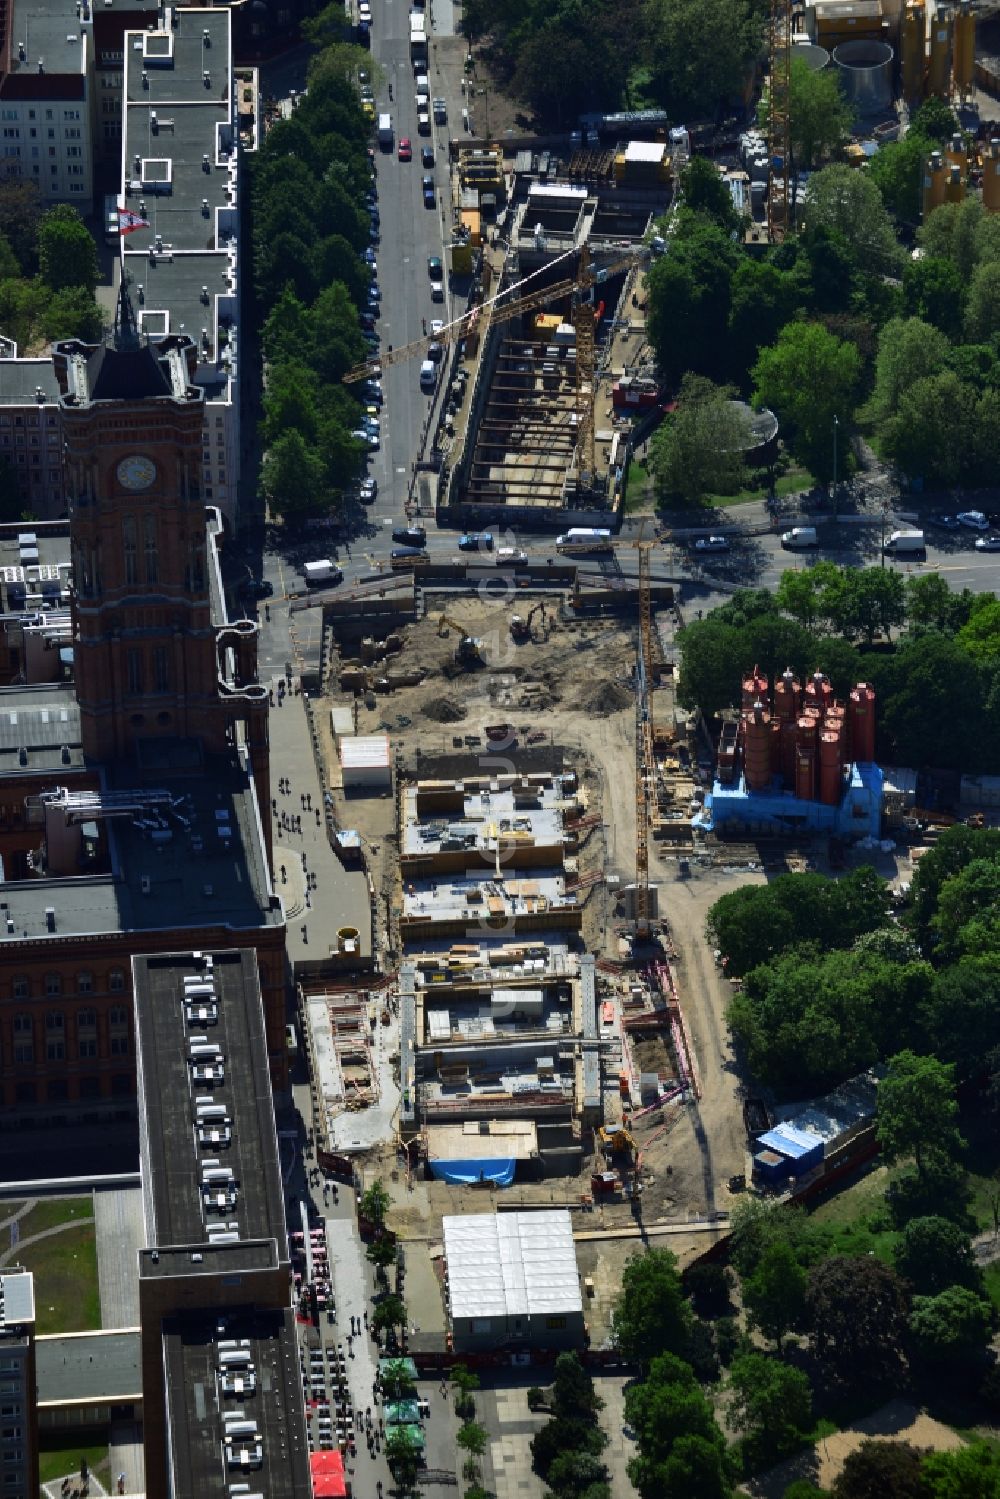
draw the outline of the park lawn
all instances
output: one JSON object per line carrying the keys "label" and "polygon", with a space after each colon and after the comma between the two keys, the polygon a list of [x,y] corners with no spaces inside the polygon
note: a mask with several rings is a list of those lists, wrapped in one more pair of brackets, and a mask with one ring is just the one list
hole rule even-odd
{"label": "park lawn", "polygon": [[[708,495],[704,502],[708,507],[727,508],[766,499],[769,492],[769,488],[766,482],[744,488],[734,495]],[[774,487],[776,495],[780,497],[812,488],[816,482],[808,470],[793,464],[788,472],[778,477]]]}
{"label": "park lawn", "polygon": [[880,1166],[865,1173],[861,1178],[823,1202],[812,1212],[811,1217],[832,1233],[831,1252],[858,1255],[873,1253],[887,1264],[891,1264],[893,1248],[900,1238],[899,1233],[889,1228],[884,1203],[884,1196],[890,1174],[886,1167]]}
{"label": "park lawn", "polygon": [[104,1487],[110,1492],[110,1460],[108,1444],[92,1446],[70,1442],[56,1446],[41,1445],[39,1457],[40,1483],[52,1482],[69,1475],[79,1475],[81,1459],[86,1459],[91,1472],[101,1479]]}
{"label": "park lawn", "polygon": [[101,1328],[96,1239],[93,1223],[86,1223],[23,1248],[16,1256],[23,1267],[33,1272],[35,1279],[36,1331],[39,1335],[85,1331]]}
{"label": "park lawn", "polygon": [[47,1229],[76,1220],[84,1221],[93,1219],[93,1201],[90,1195],[68,1198],[56,1198],[39,1201],[19,1222],[19,1234],[22,1242]]}

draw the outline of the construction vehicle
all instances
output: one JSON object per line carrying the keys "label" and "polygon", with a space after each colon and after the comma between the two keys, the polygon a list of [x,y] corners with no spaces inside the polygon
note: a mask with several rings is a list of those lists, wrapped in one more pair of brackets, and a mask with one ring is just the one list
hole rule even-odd
{"label": "construction vehicle", "polygon": [[445,636],[450,628],[458,631],[459,639],[453,658],[457,664],[467,666],[479,664],[482,658],[482,642],[473,637],[456,621],[443,612],[438,618],[437,633],[439,637]]}
{"label": "construction vehicle", "polygon": [[546,622],[546,606],[545,601],[541,601],[532,607],[526,617],[516,614],[511,615],[509,625],[511,636],[516,642],[529,642],[532,638],[532,623],[535,617],[540,614],[543,624]]}
{"label": "construction vehicle", "polygon": [[600,1126],[597,1132],[597,1143],[603,1154],[612,1156],[631,1152],[634,1159],[638,1159],[639,1153],[638,1145],[629,1130],[623,1125],[605,1126]]}

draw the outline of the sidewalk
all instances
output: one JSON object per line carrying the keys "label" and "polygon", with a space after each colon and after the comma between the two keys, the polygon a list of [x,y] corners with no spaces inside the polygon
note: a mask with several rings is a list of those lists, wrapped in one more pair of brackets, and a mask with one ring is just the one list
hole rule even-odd
{"label": "sidewalk", "polygon": [[[323,957],[335,948],[338,927],[355,926],[360,934],[361,955],[366,958],[372,954],[371,912],[367,878],[363,871],[345,869],[329,844],[325,823],[317,826],[315,808],[323,809],[323,789],[319,781],[303,697],[285,694],[283,707],[274,706],[270,715],[271,788],[277,814],[272,818],[275,850],[275,887],[286,903],[288,917],[287,948],[291,963]],[[311,892],[303,890],[300,869],[303,859],[308,872],[316,876],[317,888]],[[279,817],[284,811],[290,818],[301,817],[301,833],[281,827]],[[278,791],[278,781],[287,776],[291,789],[288,794]],[[308,792],[313,810],[303,810],[302,797]],[[287,882],[282,884],[279,867],[285,862]]]}

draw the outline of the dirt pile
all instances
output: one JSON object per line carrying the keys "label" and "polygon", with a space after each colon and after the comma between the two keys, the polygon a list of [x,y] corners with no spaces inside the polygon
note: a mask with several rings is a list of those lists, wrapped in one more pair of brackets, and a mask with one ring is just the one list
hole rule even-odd
{"label": "dirt pile", "polygon": [[422,716],[434,722],[446,724],[459,722],[466,717],[466,712],[463,706],[455,699],[446,695],[429,698],[422,706]]}
{"label": "dirt pile", "polygon": [[591,716],[606,717],[630,705],[634,700],[634,695],[630,689],[619,683],[609,680],[591,684],[575,704],[576,709]]}

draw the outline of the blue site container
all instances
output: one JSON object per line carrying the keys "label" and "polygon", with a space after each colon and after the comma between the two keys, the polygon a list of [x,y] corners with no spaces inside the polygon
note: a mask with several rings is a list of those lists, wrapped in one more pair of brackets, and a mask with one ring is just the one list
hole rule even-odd
{"label": "blue site container", "polygon": [[789,1161],[783,1156],[772,1150],[764,1150],[753,1157],[752,1171],[754,1179],[765,1185],[776,1187],[782,1187],[790,1174]]}
{"label": "blue site container", "polygon": [[758,1144],[785,1157],[786,1163],[786,1173],[798,1177],[803,1177],[823,1162],[825,1143],[821,1137],[811,1132],[802,1130],[791,1124],[781,1123],[759,1138]]}

